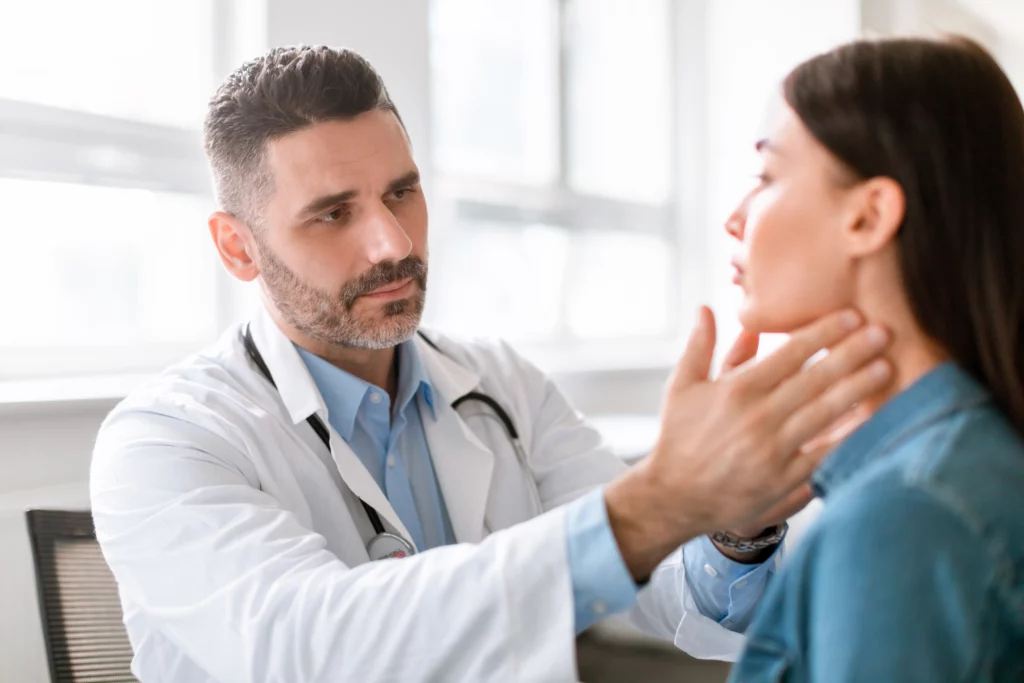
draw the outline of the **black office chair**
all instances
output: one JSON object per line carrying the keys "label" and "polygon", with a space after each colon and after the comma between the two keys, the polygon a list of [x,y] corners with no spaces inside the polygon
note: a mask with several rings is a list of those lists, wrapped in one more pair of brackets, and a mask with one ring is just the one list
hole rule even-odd
{"label": "black office chair", "polygon": [[115,580],[102,555],[96,539],[91,513],[86,511],[29,510],[27,520],[34,557],[39,603],[52,683],[108,683],[137,681],[129,670],[133,654],[122,620],[122,613]]}

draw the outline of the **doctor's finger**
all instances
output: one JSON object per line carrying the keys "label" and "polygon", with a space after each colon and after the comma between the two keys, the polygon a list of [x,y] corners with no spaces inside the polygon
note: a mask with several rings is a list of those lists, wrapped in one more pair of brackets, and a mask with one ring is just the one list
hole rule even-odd
{"label": "doctor's finger", "polygon": [[801,449],[802,445],[850,410],[857,402],[883,389],[891,381],[892,369],[887,361],[876,360],[833,386],[826,392],[803,407],[784,423],[778,433],[777,452],[784,455],[791,454],[784,479],[796,484],[809,478],[816,467],[831,449],[833,444],[827,443],[813,450]]}
{"label": "doctor's finger", "polygon": [[[889,340],[889,334],[881,327],[872,326],[859,330],[836,346],[823,358],[777,387],[771,396],[769,410],[776,420],[780,423],[884,352]],[[823,430],[841,416],[837,416],[823,426]]]}
{"label": "doctor's finger", "polygon": [[683,354],[678,363],[668,384],[670,393],[678,392],[690,385],[707,380],[710,370],[716,342],[716,327],[713,312],[703,305],[699,310],[697,323],[691,333]]}
{"label": "doctor's finger", "polygon": [[862,317],[854,311],[849,310],[827,316],[797,331],[778,349],[762,360],[744,369],[740,376],[744,382],[755,388],[765,391],[772,389],[780,383],[797,374],[808,360],[821,350],[832,348],[863,324]]}
{"label": "doctor's finger", "polygon": [[719,374],[722,375],[726,374],[755,357],[757,353],[759,345],[759,335],[743,330],[737,337],[733,344],[725,355]]}

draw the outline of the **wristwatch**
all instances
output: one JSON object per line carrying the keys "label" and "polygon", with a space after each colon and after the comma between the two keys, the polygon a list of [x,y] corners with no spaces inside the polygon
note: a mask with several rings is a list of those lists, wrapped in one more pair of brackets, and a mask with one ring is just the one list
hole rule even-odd
{"label": "wristwatch", "polygon": [[779,544],[784,539],[788,529],[788,523],[784,523],[767,529],[759,535],[751,539],[743,539],[726,532],[715,532],[709,535],[713,541],[722,546],[740,553],[752,553]]}

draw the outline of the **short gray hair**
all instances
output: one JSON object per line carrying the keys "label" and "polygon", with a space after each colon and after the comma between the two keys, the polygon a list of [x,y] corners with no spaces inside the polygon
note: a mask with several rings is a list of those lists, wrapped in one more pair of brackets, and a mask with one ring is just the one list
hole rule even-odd
{"label": "short gray hair", "polygon": [[204,146],[211,169],[217,199],[222,209],[255,227],[261,224],[261,211],[273,190],[273,178],[264,163],[267,142],[320,122],[349,119],[377,109],[391,111],[401,120],[380,76],[366,60],[353,51],[322,46],[297,46],[272,49],[262,56],[247,62],[227,77],[210,101],[204,125]]}

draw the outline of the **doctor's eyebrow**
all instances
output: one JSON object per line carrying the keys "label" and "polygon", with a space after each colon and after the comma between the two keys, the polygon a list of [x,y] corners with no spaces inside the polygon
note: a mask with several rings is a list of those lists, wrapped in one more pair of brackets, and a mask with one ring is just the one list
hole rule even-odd
{"label": "doctor's eyebrow", "polygon": [[298,217],[303,218],[319,214],[324,212],[338,205],[349,201],[355,198],[359,193],[355,190],[349,190],[322,196],[314,199],[310,202],[299,212]]}
{"label": "doctor's eyebrow", "polygon": [[[326,211],[340,204],[350,201],[358,196],[358,190],[348,190],[342,192],[330,194],[315,198],[302,208],[298,215],[301,218],[317,215]],[[386,187],[385,194],[389,194],[397,190],[405,188],[420,182],[420,175],[418,171],[412,170],[393,180]]]}
{"label": "doctor's eyebrow", "polygon": [[420,181],[420,176],[419,171],[413,170],[390,182],[385,191],[385,195],[396,191],[419,183]]}

